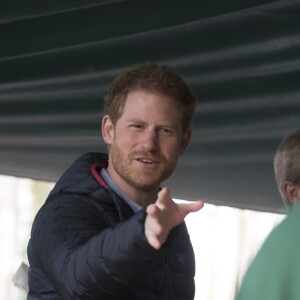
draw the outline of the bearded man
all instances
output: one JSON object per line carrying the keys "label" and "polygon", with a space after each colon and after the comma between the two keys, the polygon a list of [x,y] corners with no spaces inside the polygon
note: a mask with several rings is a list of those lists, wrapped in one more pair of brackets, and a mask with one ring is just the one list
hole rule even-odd
{"label": "bearded man", "polygon": [[169,188],[162,186],[162,182],[170,177],[176,167],[179,158],[186,148],[191,138],[191,124],[196,102],[182,78],[171,68],[150,63],[146,63],[120,74],[112,84],[105,99],[104,116],[102,120],[102,135],[109,153],[88,153],[77,159],[59,180],[35,218],[28,247],[29,271],[29,288],[28,299],[117,300],[157,300],[161,299],[186,300],[194,300],[195,286],[194,280],[195,270],[195,260],[193,250],[184,220],[187,214],[197,211],[203,207],[203,202],[199,201],[183,204],[177,204],[171,199]]}

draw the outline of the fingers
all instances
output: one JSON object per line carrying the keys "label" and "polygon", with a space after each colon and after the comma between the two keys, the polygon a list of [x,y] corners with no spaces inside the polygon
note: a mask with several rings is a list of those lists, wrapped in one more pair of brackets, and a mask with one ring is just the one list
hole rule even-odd
{"label": "fingers", "polygon": [[167,187],[163,187],[159,192],[158,194],[157,201],[155,203],[157,206],[158,207],[161,209],[165,208],[168,203],[171,199],[170,198],[170,192],[168,188]]}
{"label": "fingers", "polygon": [[153,235],[148,235],[147,238],[148,242],[154,249],[159,250],[161,248],[161,244],[159,240],[158,241],[157,236]]}
{"label": "fingers", "polygon": [[162,234],[163,232],[163,228],[161,224],[159,223],[158,219],[159,211],[158,207],[154,204],[148,206],[146,211],[147,211],[148,216],[146,217],[145,224],[145,235],[147,239],[149,244],[154,248],[158,250],[161,246],[165,239]]}
{"label": "fingers", "polygon": [[151,204],[147,206],[146,211],[148,215],[150,215],[154,218],[156,218],[158,215],[158,208],[155,204]]}
{"label": "fingers", "polygon": [[170,196],[170,192],[168,188],[164,187],[159,191],[157,199],[155,203],[148,206],[146,210],[147,216],[145,222],[145,234],[147,239],[149,243],[153,248],[158,249],[164,244],[168,236],[170,230],[175,226],[181,223],[188,214],[200,210],[204,205],[204,201],[197,201],[188,203],[184,203],[178,204],[173,201]]}
{"label": "fingers", "polygon": [[165,240],[162,226],[149,216],[148,217],[148,221],[145,227],[145,234],[149,243],[152,247],[156,249],[160,249],[161,246]]}

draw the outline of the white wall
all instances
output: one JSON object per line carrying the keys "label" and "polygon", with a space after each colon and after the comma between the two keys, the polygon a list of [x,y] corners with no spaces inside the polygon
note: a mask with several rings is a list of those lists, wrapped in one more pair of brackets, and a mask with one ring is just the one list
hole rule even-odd
{"label": "white wall", "polygon": [[[236,289],[245,270],[263,241],[270,231],[284,216],[275,214],[249,211],[225,207],[219,207],[206,204],[202,210],[187,217],[186,221],[194,247],[196,258],[196,295],[195,300],[232,300]],[[26,248],[30,233],[31,223],[38,208],[42,204],[37,202],[32,192],[33,181],[28,179],[21,179],[0,175],[0,296],[0,300],[18,300],[25,299],[25,294],[13,285],[12,276],[22,261],[27,262],[26,253]],[[49,183],[46,187],[50,190],[54,184]]]}

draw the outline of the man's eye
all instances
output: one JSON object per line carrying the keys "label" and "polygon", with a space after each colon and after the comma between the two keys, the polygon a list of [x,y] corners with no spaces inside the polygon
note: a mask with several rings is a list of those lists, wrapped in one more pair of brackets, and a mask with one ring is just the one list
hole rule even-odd
{"label": "man's eye", "polygon": [[169,133],[167,134],[171,133],[171,130],[167,128],[162,128],[159,130],[163,133]]}
{"label": "man's eye", "polygon": [[130,127],[138,129],[141,129],[142,127],[142,125],[138,124],[131,124]]}

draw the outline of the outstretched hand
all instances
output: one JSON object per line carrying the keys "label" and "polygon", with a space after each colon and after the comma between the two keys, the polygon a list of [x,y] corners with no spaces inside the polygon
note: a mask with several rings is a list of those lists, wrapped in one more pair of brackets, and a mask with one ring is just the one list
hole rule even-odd
{"label": "outstretched hand", "polygon": [[174,227],[183,222],[185,217],[191,212],[195,212],[201,209],[205,204],[201,201],[197,201],[189,203],[183,203],[179,204],[174,202],[170,196],[169,188],[163,187],[158,194],[157,199],[155,203],[148,206],[146,211],[147,215],[145,222],[145,235],[149,243],[153,248],[158,249],[163,245],[167,238],[170,230]]}

